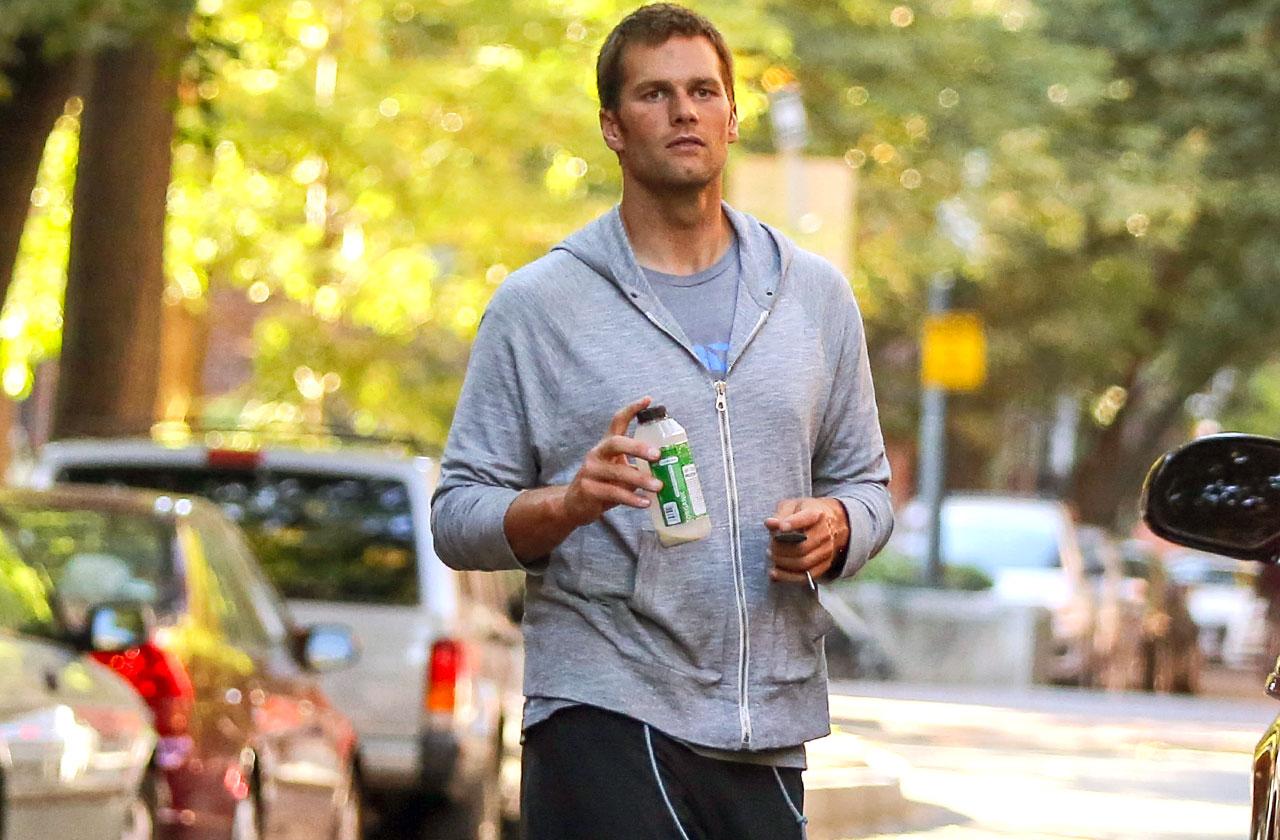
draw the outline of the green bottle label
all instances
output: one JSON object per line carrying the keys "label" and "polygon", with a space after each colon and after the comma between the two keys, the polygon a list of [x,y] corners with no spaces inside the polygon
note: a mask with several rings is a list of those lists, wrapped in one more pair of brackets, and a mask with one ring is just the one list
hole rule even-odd
{"label": "green bottle label", "polygon": [[658,461],[650,463],[650,469],[653,475],[663,482],[663,487],[656,495],[662,521],[668,526],[676,526],[706,515],[707,508],[689,444],[686,442],[662,447]]}

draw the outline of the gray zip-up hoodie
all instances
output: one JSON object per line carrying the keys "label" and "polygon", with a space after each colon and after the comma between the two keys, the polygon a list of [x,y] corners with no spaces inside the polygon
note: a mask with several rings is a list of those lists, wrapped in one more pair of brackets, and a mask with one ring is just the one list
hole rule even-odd
{"label": "gray zip-up hoodie", "polygon": [[[766,519],[786,497],[837,497],[847,509],[851,534],[843,575],[852,575],[885,543],[892,527],[887,468],[860,316],[848,283],[827,261],[795,247],[775,230],[725,205],[740,244],[743,277],[735,311],[726,376],[717,381],[699,361],[680,327],[654,294],[634,256],[616,208],[504,281],[482,319],[447,444],[431,513],[435,549],[455,569],[527,569],[525,694],[577,701],[626,714],[686,742],[724,750],[758,750],[797,745],[829,733],[823,637],[832,623],[809,586],[770,581]],[[708,539],[662,548],[645,510],[621,506],[572,533],[550,556],[526,565],[516,559],[502,530],[506,509],[522,489],[569,483],[619,407],[648,394],[688,432],[713,527]]]}

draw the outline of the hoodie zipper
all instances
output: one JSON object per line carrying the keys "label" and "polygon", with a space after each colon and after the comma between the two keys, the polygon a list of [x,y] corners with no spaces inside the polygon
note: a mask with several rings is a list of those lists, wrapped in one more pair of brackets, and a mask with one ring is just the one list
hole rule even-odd
{"label": "hoodie zipper", "polygon": [[[735,590],[740,632],[738,677],[739,685],[738,700],[742,748],[750,747],[752,732],[748,693],[750,665],[750,623],[746,595],[744,564],[742,556],[740,510],[727,397],[727,378],[732,365],[725,372],[725,378],[715,382],[717,416],[719,422],[726,490],[730,519],[731,559],[733,563]],[[739,358],[763,326],[769,313],[764,311],[745,341]]]}
{"label": "hoodie zipper", "polygon": [[722,451],[726,491],[730,516],[730,545],[740,637],[738,671],[738,708],[742,745],[745,749],[750,745],[752,730],[747,691],[750,655],[749,642],[749,617],[746,600],[742,558],[738,498],[727,397],[727,381],[719,380],[714,383],[716,395],[716,406]]}
{"label": "hoodie zipper", "polygon": [[[718,420],[727,500],[730,517],[730,546],[739,629],[738,664],[738,707],[742,748],[749,748],[752,736],[752,726],[748,701],[748,692],[750,653],[750,626],[746,595],[744,565],[742,557],[740,511],[727,398],[727,377],[732,369],[732,363],[724,374],[725,378],[713,381],[716,397],[715,404]],[[766,322],[769,312],[764,311],[743,344],[739,358]],[[650,312],[644,311],[645,316],[660,330],[679,342]]]}

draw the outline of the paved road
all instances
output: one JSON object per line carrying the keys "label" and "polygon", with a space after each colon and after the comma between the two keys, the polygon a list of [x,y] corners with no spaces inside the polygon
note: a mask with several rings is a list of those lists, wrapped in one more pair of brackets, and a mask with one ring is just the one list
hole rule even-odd
{"label": "paved road", "polygon": [[872,764],[898,772],[904,795],[914,803],[907,818],[855,835],[859,838],[929,840],[1237,840],[1248,833],[1250,756],[1253,744],[1280,707],[1273,701],[1115,695],[1056,689],[1005,691],[866,683],[835,686],[831,709],[838,729],[862,737]]}

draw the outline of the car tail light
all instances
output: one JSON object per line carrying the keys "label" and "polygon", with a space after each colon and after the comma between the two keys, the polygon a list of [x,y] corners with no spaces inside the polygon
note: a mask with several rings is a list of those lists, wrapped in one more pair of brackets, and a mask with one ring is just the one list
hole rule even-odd
{"label": "car tail light", "polygon": [[258,451],[229,449],[209,449],[206,454],[206,462],[209,467],[230,470],[254,470],[261,465],[262,453]]}
{"label": "car tail light", "polygon": [[94,658],[111,668],[127,680],[147,703],[154,714],[157,733],[166,737],[185,733],[189,723],[194,697],[194,690],[187,672],[179,659],[154,641],[120,652],[95,652]]}
{"label": "car tail light", "polygon": [[451,639],[443,639],[435,642],[432,646],[427,671],[427,682],[424,694],[424,707],[426,711],[436,713],[453,713],[457,704],[459,682],[463,672],[464,649],[461,643]]}

